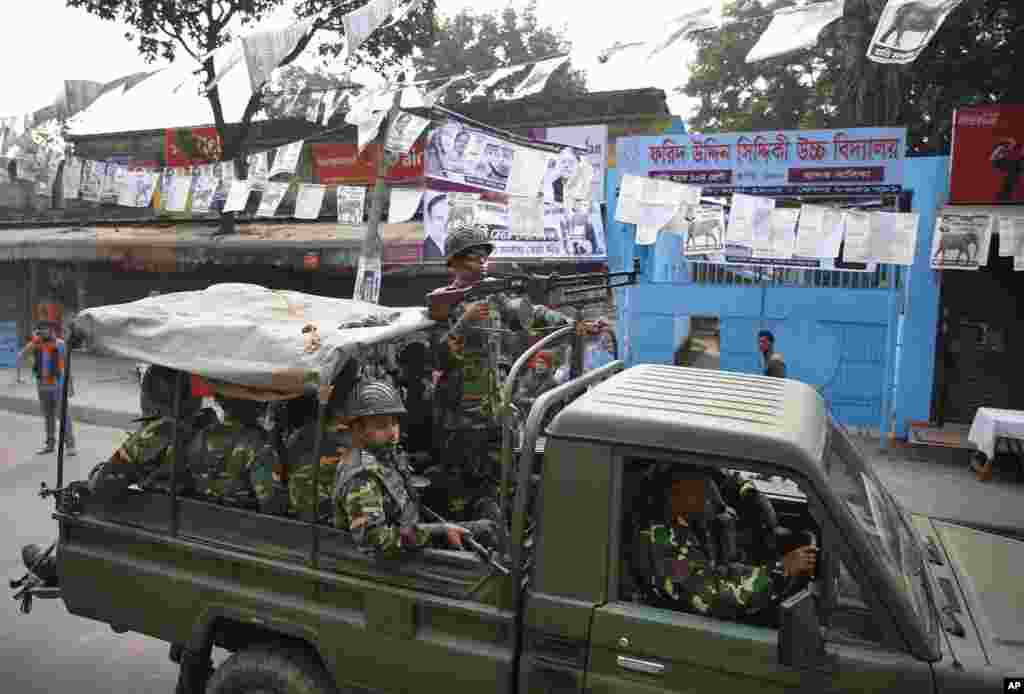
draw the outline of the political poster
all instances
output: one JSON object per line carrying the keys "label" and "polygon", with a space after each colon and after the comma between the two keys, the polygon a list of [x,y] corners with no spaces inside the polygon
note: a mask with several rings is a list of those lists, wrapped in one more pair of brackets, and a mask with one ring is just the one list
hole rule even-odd
{"label": "political poster", "polygon": [[995,218],[992,214],[961,211],[948,207],[943,209],[936,222],[931,251],[931,269],[950,269],[975,270],[987,264],[989,249]]}
{"label": "political poster", "polygon": [[426,149],[425,174],[427,178],[497,192],[506,192],[515,157],[515,145],[488,133],[454,121],[449,121],[443,126],[435,129],[427,136]]}
{"label": "political poster", "polygon": [[988,105],[956,109],[954,117],[950,177],[950,202],[956,204],[1024,204],[1024,105]]}
{"label": "political poster", "polygon": [[397,153],[409,152],[422,133],[430,123],[429,119],[423,118],[401,110],[389,126],[385,147],[387,151]]}
{"label": "political poster", "polygon": [[876,63],[895,64],[906,64],[914,62],[926,48],[949,14],[961,4],[962,0],[888,0],[880,17],[867,52],[868,58]]}
{"label": "political poster", "polygon": [[337,211],[339,224],[352,225],[358,225],[363,224],[366,194],[366,188],[359,186],[343,186],[337,187]]}
{"label": "political poster", "polygon": [[[384,149],[378,144],[371,144],[360,153],[355,143],[313,143],[311,149],[315,181],[321,184],[362,185],[373,185],[376,181],[377,162]],[[417,142],[409,152],[403,152],[398,158],[386,171],[385,180],[394,183],[415,183],[424,177],[424,144]]]}
{"label": "political poster", "polygon": [[528,134],[532,139],[571,146],[586,151],[584,158],[591,164],[593,175],[591,182],[591,199],[598,202],[605,202],[605,182],[608,154],[607,150],[608,146],[609,130],[607,125],[588,125],[584,126],[575,126],[531,129]]}

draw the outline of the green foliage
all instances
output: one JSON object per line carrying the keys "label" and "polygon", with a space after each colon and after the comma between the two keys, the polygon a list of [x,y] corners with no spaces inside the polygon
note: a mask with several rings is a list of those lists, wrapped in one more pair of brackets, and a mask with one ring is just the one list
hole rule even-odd
{"label": "green foliage", "polygon": [[815,48],[748,65],[743,60],[769,22],[769,12],[794,3],[788,1],[736,0],[726,6],[726,26],[721,30],[697,35],[698,53],[688,82],[681,91],[701,102],[689,121],[691,129],[704,132],[831,127],[908,126],[910,149],[919,152],[948,152],[953,111],[960,106],[994,102],[1024,101],[1024,81],[1012,73],[1024,58],[1024,8],[1018,0],[989,0],[984,3],[965,3],[952,12],[922,55],[909,66],[880,65],[867,60],[866,51],[886,0],[847,0],[844,17],[825,30]]}
{"label": "green foliage", "polygon": [[[436,30],[437,42],[413,58],[417,79],[452,76],[468,71],[475,72],[495,69],[568,52],[572,46],[564,36],[564,31],[541,25],[536,15],[536,3],[532,2],[518,10],[509,5],[499,13],[475,13],[467,9],[455,15],[438,21]],[[553,74],[542,93],[547,96],[584,94],[587,90],[584,73],[567,64]],[[489,89],[483,98],[490,100],[501,94],[510,94],[527,74],[525,69],[505,78]],[[466,100],[485,75],[454,85],[448,92],[447,103],[452,104]]]}

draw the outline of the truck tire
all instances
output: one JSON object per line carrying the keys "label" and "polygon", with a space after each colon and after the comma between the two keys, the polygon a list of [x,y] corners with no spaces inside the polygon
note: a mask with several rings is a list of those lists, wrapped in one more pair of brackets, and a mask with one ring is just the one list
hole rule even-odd
{"label": "truck tire", "polygon": [[338,694],[328,674],[314,656],[301,649],[277,646],[258,646],[233,654],[218,668],[208,683],[206,694]]}

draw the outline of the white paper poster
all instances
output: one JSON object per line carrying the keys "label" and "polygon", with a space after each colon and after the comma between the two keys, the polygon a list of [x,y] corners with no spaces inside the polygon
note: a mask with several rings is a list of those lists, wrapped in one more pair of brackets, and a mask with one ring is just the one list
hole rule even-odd
{"label": "white paper poster", "polygon": [[390,194],[388,216],[388,223],[395,223],[406,222],[414,216],[419,206],[423,196],[423,189],[419,188],[392,188]]}
{"label": "white paper poster", "polygon": [[377,257],[370,257],[360,256],[354,288],[353,300],[377,304],[379,299],[381,280],[381,259]]}
{"label": "white paper poster", "polygon": [[[656,232],[670,222],[682,206],[694,206],[700,203],[700,188],[663,180],[630,175],[625,175],[622,180],[616,212],[616,220],[623,223],[637,224],[644,227],[643,235],[638,228],[638,238],[649,239],[651,228]],[[648,243],[654,243],[653,238]]]}
{"label": "white paper poster", "polygon": [[261,201],[256,213],[256,217],[269,217],[274,216],[289,187],[289,183],[285,182],[268,182],[262,194]]}
{"label": "white paper poster", "polygon": [[920,215],[916,213],[875,212],[870,215],[872,224],[869,262],[903,265],[913,265]]}
{"label": "white paper poster", "polygon": [[821,31],[829,25],[843,16],[845,0],[833,0],[829,2],[818,2],[808,5],[784,8],[776,11],[768,27],[746,57],[746,64],[784,55],[812,47],[817,43]]}
{"label": "white paper poster", "polygon": [[275,150],[274,163],[269,175],[271,178],[281,173],[294,174],[301,155],[304,140],[300,140],[284,145],[280,146]]}
{"label": "white paper poster", "polygon": [[770,234],[771,213],[775,206],[775,200],[771,198],[736,193],[732,196],[727,233],[727,244],[755,248],[759,245],[764,245],[763,239]]}
{"label": "white paper poster", "polygon": [[213,199],[218,187],[218,182],[216,178],[208,174],[201,174],[194,177],[193,184],[191,210],[193,214],[205,214],[209,212]]}
{"label": "white paper poster", "polygon": [[314,220],[319,218],[327,186],[318,184],[300,184],[297,195],[294,216],[299,219]]}
{"label": "white paper poster", "polygon": [[995,219],[991,214],[962,212],[950,207],[945,207],[937,220],[931,250],[931,268],[936,269],[957,269],[976,270],[987,263],[990,242]]}
{"label": "white paper poster", "polygon": [[346,39],[347,58],[351,58],[362,44],[368,39],[370,35],[388,19],[397,6],[397,0],[371,0],[361,7],[343,16],[344,35]]}
{"label": "white paper poster", "polygon": [[242,39],[243,49],[250,78],[250,85],[253,92],[257,91],[269,78],[274,69],[295,49],[297,45],[310,31],[314,23],[313,18],[297,22],[288,27],[254,32]]}
{"label": "white paper poster", "polygon": [[338,223],[348,225],[358,225],[363,224],[366,192],[366,188],[361,186],[337,186],[337,201]]}
{"label": "white paper poster", "polygon": [[568,60],[569,56],[558,57],[536,63],[527,76],[514,91],[510,98],[517,99],[539,93],[543,90],[552,74],[556,71]]}
{"label": "white paper poster", "polygon": [[111,162],[108,163],[101,187],[101,202],[106,203],[116,204],[121,183],[128,174],[128,169],[124,166]]}
{"label": "white paper poster", "polygon": [[1024,255],[1024,216],[1016,217],[999,217],[997,222],[999,238],[999,257],[1013,257]]}
{"label": "white paper poster", "polygon": [[700,255],[722,253],[725,249],[725,217],[723,208],[715,206],[696,206],[689,209],[690,218],[688,231],[684,244],[684,255]]}
{"label": "white paper poster", "polygon": [[401,110],[390,125],[387,135],[385,147],[388,151],[396,153],[405,153],[410,151],[416,141],[430,122],[429,120]]}
{"label": "white paper poster", "polygon": [[64,168],[62,182],[62,194],[64,199],[74,199],[78,198],[82,181],[83,161],[76,157],[71,157],[66,163]]}
{"label": "white paper poster", "polygon": [[798,226],[797,243],[794,255],[802,258],[831,259],[838,257],[844,232],[842,214],[839,210],[823,206],[806,204],[801,207]]}
{"label": "white paper poster", "polygon": [[871,249],[872,225],[870,213],[858,211],[845,211],[844,216],[844,223],[845,227],[842,257],[845,262],[871,262]]}
{"label": "white paper poster", "polygon": [[889,0],[883,10],[867,52],[868,58],[874,62],[883,63],[905,64],[913,62],[923,52],[950,12],[954,10],[961,4],[962,0]]}
{"label": "white paper poster", "polygon": [[252,190],[248,180],[235,180],[231,181],[230,186],[223,210],[223,212],[239,212],[245,209]]}
{"label": "white paper poster", "polygon": [[254,191],[262,191],[268,180],[268,160],[267,151],[258,153],[248,156],[248,168],[247,179],[250,185],[250,189]]}
{"label": "white paper poster", "polygon": [[177,175],[170,181],[170,188],[167,201],[165,205],[165,210],[175,212],[185,212],[187,205],[192,182],[192,175]]}
{"label": "white paper poster", "polygon": [[683,41],[690,35],[695,32],[719,28],[722,24],[722,0],[705,0],[702,7],[680,15],[669,22],[663,38],[657,42],[647,58],[649,60],[677,42]]}
{"label": "white paper poster", "polygon": [[548,165],[549,153],[539,150],[523,147],[517,147],[514,152],[512,165],[510,174],[508,178],[507,190],[510,195],[534,197],[539,195]]}
{"label": "white paper poster", "polygon": [[777,208],[770,210],[769,216],[768,233],[759,237],[755,235],[754,256],[761,257],[784,259],[792,258],[796,241],[795,236],[799,209],[783,208]]}
{"label": "white paper poster", "polygon": [[127,207],[144,208],[150,206],[156,187],[159,175],[157,171],[145,171],[137,170],[130,173],[121,183],[118,193],[118,205]]}
{"label": "white paper poster", "polygon": [[387,116],[387,111],[382,111],[371,116],[366,120],[359,122],[357,126],[358,152],[361,153],[377,136],[381,126]]}

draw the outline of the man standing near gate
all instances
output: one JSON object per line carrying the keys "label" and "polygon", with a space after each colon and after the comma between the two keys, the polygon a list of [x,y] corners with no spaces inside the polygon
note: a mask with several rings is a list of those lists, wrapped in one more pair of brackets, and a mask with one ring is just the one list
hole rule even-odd
{"label": "man standing near gate", "polygon": [[767,330],[761,330],[758,334],[758,340],[759,350],[762,355],[765,376],[782,378],[786,378],[786,367],[783,355],[774,349],[775,339],[772,332]]}
{"label": "man standing near gate", "polygon": [[[56,448],[56,433],[57,419],[61,412],[63,383],[65,375],[65,357],[67,350],[66,342],[55,335],[55,325],[47,320],[39,323],[31,340],[18,354],[17,361],[19,365],[29,352],[33,352],[35,357],[33,370],[37,383],[39,400],[45,421],[46,441],[39,454],[53,453]],[[74,436],[70,418],[65,411],[66,429],[66,454],[72,457],[76,454]],[[69,384],[69,399],[73,394],[73,385]],[[17,381],[21,382],[19,369]]]}

